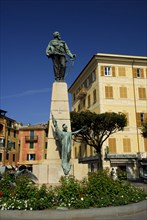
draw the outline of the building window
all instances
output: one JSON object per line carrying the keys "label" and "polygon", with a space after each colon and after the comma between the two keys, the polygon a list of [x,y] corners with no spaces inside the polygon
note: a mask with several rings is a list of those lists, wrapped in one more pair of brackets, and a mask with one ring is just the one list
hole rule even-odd
{"label": "building window", "polygon": [[126,152],[131,152],[131,146],[130,139],[129,138],[125,138],[124,140],[123,138],[123,152],[128,153]]}
{"label": "building window", "polygon": [[111,86],[105,86],[105,96],[108,100],[109,99],[113,98],[113,87]]}
{"label": "building window", "polygon": [[120,98],[127,98],[127,88],[125,87],[121,87],[119,88],[120,92]]}
{"label": "building window", "polygon": [[9,160],[9,153],[7,151],[6,156],[6,160]]}
{"label": "building window", "polygon": [[107,66],[101,66],[101,76],[115,76],[115,67]]}
{"label": "building window", "polygon": [[97,100],[96,97],[96,88],[93,92],[93,104],[95,104]]}
{"label": "building window", "polygon": [[140,99],[146,99],[146,89],[144,88],[138,88],[139,98]]}
{"label": "building window", "polygon": [[45,149],[49,148],[48,147],[48,142],[45,142]]}
{"label": "building window", "polygon": [[10,136],[10,128],[8,128],[8,136]]}
{"label": "building window", "polygon": [[141,68],[133,68],[133,77],[136,78],[144,78],[144,76],[143,69]]}
{"label": "building window", "polygon": [[92,81],[93,83],[96,79],[96,70],[92,72]]}
{"label": "building window", "polygon": [[36,158],[36,155],[34,154],[27,154],[27,159],[28,161],[33,160],[37,159]]}
{"label": "building window", "polygon": [[88,97],[88,109],[90,107],[91,103],[90,98],[90,94]]}
{"label": "building window", "polygon": [[118,72],[119,76],[125,76],[126,75],[125,68],[126,67],[118,67]]}
{"label": "building window", "polygon": [[114,138],[109,138],[108,140],[109,152],[112,153],[116,153],[116,139]]}
{"label": "building window", "polygon": [[47,159],[47,154],[45,154],[44,157],[44,159]]}
{"label": "building window", "polygon": [[13,141],[13,149],[15,149],[16,145],[15,141],[14,143]]}
{"label": "building window", "polygon": [[33,149],[34,147],[34,142],[30,142],[30,149]]}
{"label": "building window", "polygon": [[104,69],[105,76],[112,76],[112,70],[110,66],[105,66]]}
{"label": "building window", "polygon": [[85,108],[85,97],[83,100],[83,111]]}
{"label": "building window", "polygon": [[87,80],[85,80],[83,84],[84,86],[82,87],[87,88]]}
{"label": "building window", "polygon": [[13,154],[13,162],[15,162],[15,154]]}
{"label": "building window", "polygon": [[0,153],[0,161],[2,161],[2,153]]}
{"label": "building window", "polygon": [[34,130],[31,130],[30,133],[30,139],[34,139]]}
{"label": "building window", "polygon": [[140,78],[141,77],[140,68],[137,68],[137,77]]}
{"label": "building window", "polygon": [[90,83],[89,78],[87,78],[87,89],[89,87]]}
{"label": "building window", "polygon": [[141,125],[144,121],[144,113],[140,113],[141,123]]}
{"label": "building window", "polygon": [[[31,130],[30,133],[30,140],[34,140],[34,130]],[[30,148],[33,149],[34,147],[34,141],[31,141],[30,144]]]}
{"label": "building window", "polygon": [[76,94],[74,92],[73,97],[73,101],[77,100],[76,99]]}
{"label": "building window", "polygon": [[16,137],[16,130],[14,130],[14,137]]}
{"label": "building window", "polygon": [[136,119],[138,128],[139,127],[141,127],[143,122],[147,119],[147,113],[141,112],[140,113],[136,113]]}

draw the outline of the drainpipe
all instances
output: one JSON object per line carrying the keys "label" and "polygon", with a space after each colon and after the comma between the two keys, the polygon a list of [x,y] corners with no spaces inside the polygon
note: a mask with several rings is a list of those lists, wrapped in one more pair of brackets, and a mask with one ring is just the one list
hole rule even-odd
{"label": "drainpipe", "polygon": [[[133,58],[132,67],[132,73],[133,85],[134,99],[135,115],[136,113],[137,113],[136,99],[135,86],[133,72],[134,59]],[[140,151],[139,138],[139,136],[137,124],[137,120],[136,115],[135,116],[136,120],[136,130],[137,136],[138,150],[138,154]]]}

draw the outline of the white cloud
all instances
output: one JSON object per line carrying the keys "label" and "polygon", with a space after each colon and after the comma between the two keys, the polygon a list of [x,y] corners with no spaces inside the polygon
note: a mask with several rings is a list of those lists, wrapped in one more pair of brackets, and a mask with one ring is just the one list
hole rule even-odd
{"label": "white cloud", "polygon": [[19,97],[23,97],[27,96],[34,95],[42,93],[46,93],[52,90],[50,89],[52,88],[41,88],[43,89],[29,90],[25,91],[21,93],[14,94],[8,95],[1,97],[0,98],[1,99],[15,98]]}

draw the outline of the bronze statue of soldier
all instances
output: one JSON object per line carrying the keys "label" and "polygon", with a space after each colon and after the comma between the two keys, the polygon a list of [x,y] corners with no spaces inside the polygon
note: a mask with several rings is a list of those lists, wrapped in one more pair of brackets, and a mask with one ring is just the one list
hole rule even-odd
{"label": "bronze statue of soldier", "polygon": [[66,70],[66,61],[67,63],[66,55],[68,55],[70,59],[74,60],[76,56],[76,55],[71,53],[65,41],[61,40],[60,33],[56,31],[56,32],[53,33],[54,39],[50,41],[46,49],[46,53],[47,57],[52,59],[53,63],[53,67],[55,76],[55,80],[58,81],[64,81],[65,74]]}

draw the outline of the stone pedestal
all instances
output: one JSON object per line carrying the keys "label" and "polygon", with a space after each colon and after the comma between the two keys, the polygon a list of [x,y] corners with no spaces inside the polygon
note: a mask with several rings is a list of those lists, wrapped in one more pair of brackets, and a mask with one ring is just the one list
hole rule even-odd
{"label": "stone pedestal", "polygon": [[64,82],[55,82],[53,83],[52,94],[51,102],[50,113],[49,127],[48,138],[48,144],[47,159],[51,160],[54,159],[60,159],[59,154],[57,147],[56,140],[55,141],[54,127],[52,123],[52,115],[54,116],[57,121],[58,125],[58,126],[62,131],[62,124],[64,124],[65,123],[68,127],[68,131],[71,131],[70,118],[69,103],[68,99],[67,84]]}
{"label": "stone pedestal", "polygon": [[[54,186],[58,185],[60,180],[61,176],[64,176],[63,170],[62,169],[60,160],[46,160],[41,164],[37,165],[33,165],[33,172],[36,176],[38,179],[38,184],[48,184]],[[71,169],[69,175],[74,175],[76,179],[81,180],[85,177],[87,176],[88,172],[88,165],[86,164],[80,164],[78,163],[78,159],[71,159],[70,164],[71,162]]]}
{"label": "stone pedestal", "polygon": [[[33,173],[37,176],[39,185],[40,184],[46,183],[48,184],[55,185],[59,183],[59,181],[60,177],[65,175],[64,174],[61,165],[61,161],[55,138],[54,127],[52,123],[52,115],[54,116],[57,121],[58,125],[58,126],[62,131],[62,124],[64,124],[65,123],[68,127],[68,131],[71,131],[70,118],[69,104],[68,97],[68,93],[67,84],[64,82],[54,82],[53,84],[51,101],[49,125],[48,138],[47,160],[42,161],[42,163],[38,165],[33,165]],[[72,166],[69,175],[73,175],[79,180],[86,176],[87,176],[88,170],[88,166],[85,164],[79,164],[77,159],[73,159],[73,152],[71,155],[71,160],[70,162]]]}

